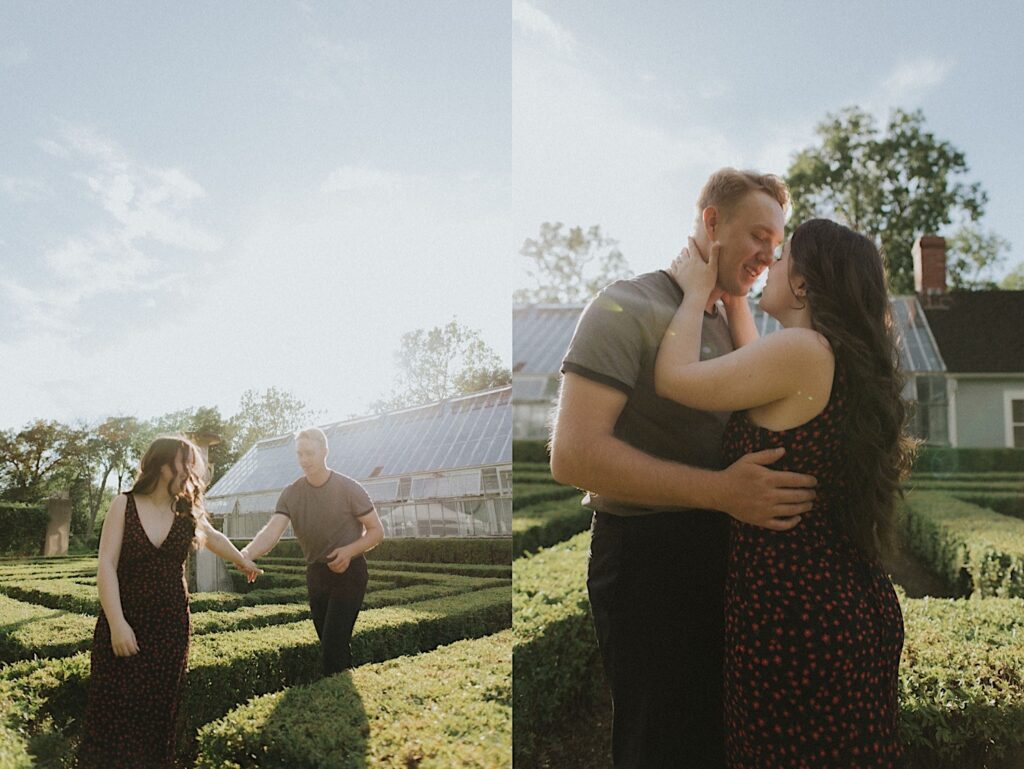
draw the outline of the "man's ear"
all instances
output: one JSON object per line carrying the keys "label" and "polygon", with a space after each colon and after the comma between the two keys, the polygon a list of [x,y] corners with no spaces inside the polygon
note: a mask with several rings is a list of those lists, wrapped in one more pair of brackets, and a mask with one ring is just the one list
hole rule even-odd
{"label": "man's ear", "polygon": [[710,243],[716,241],[715,234],[719,222],[719,210],[714,206],[708,206],[702,210],[702,220],[706,235]]}

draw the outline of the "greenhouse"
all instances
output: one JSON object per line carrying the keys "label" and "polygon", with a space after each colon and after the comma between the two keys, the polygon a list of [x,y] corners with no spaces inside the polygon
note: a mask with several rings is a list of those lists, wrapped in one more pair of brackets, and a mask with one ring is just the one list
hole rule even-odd
{"label": "greenhouse", "polygon": [[[512,502],[512,398],[511,385],[420,406],[321,426],[329,441],[328,467],[361,482],[373,500],[388,537],[482,537],[511,536]],[[293,433],[258,442],[229,469],[205,495],[210,515],[223,520],[226,535],[237,538],[250,538],[269,520],[282,489],[302,475],[296,457]]]}

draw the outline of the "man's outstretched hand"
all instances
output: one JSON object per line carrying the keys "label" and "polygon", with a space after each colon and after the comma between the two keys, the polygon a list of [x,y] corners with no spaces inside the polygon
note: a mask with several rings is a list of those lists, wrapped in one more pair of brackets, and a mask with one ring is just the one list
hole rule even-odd
{"label": "man's outstretched hand", "polygon": [[772,470],[766,466],[780,460],[786,450],[780,447],[747,454],[721,472],[720,500],[716,508],[745,523],[777,531],[786,531],[796,526],[800,521],[800,516],[812,509],[816,493],[814,488],[817,484],[815,477],[792,472]]}
{"label": "man's outstretched hand", "polygon": [[258,567],[252,559],[245,557],[242,563],[238,564],[237,568],[245,574],[248,583],[253,583],[259,574],[263,574],[265,572],[260,568]]}

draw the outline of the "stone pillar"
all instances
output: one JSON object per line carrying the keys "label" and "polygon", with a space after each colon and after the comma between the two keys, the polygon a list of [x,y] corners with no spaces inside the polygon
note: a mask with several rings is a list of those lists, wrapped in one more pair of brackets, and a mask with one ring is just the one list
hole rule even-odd
{"label": "stone pillar", "polygon": [[69,494],[65,491],[50,497],[47,502],[47,508],[50,518],[47,529],[43,552],[43,556],[62,556],[67,554],[69,542],[69,534],[72,510]]}

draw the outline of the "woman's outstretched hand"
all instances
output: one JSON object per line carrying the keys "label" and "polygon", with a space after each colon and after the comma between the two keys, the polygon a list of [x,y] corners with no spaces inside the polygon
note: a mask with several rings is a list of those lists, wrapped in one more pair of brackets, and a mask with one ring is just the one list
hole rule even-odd
{"label": "woman's outstretched hand", "polygon": [[718,261],[720,250],[719,242],[712,243],[709,255],[706,262],[693,238],[688,238],[688,244],[673,261],[668,271],[685,294],[698,295],[703,298],[709,296],[716,286],[718,275]]}

